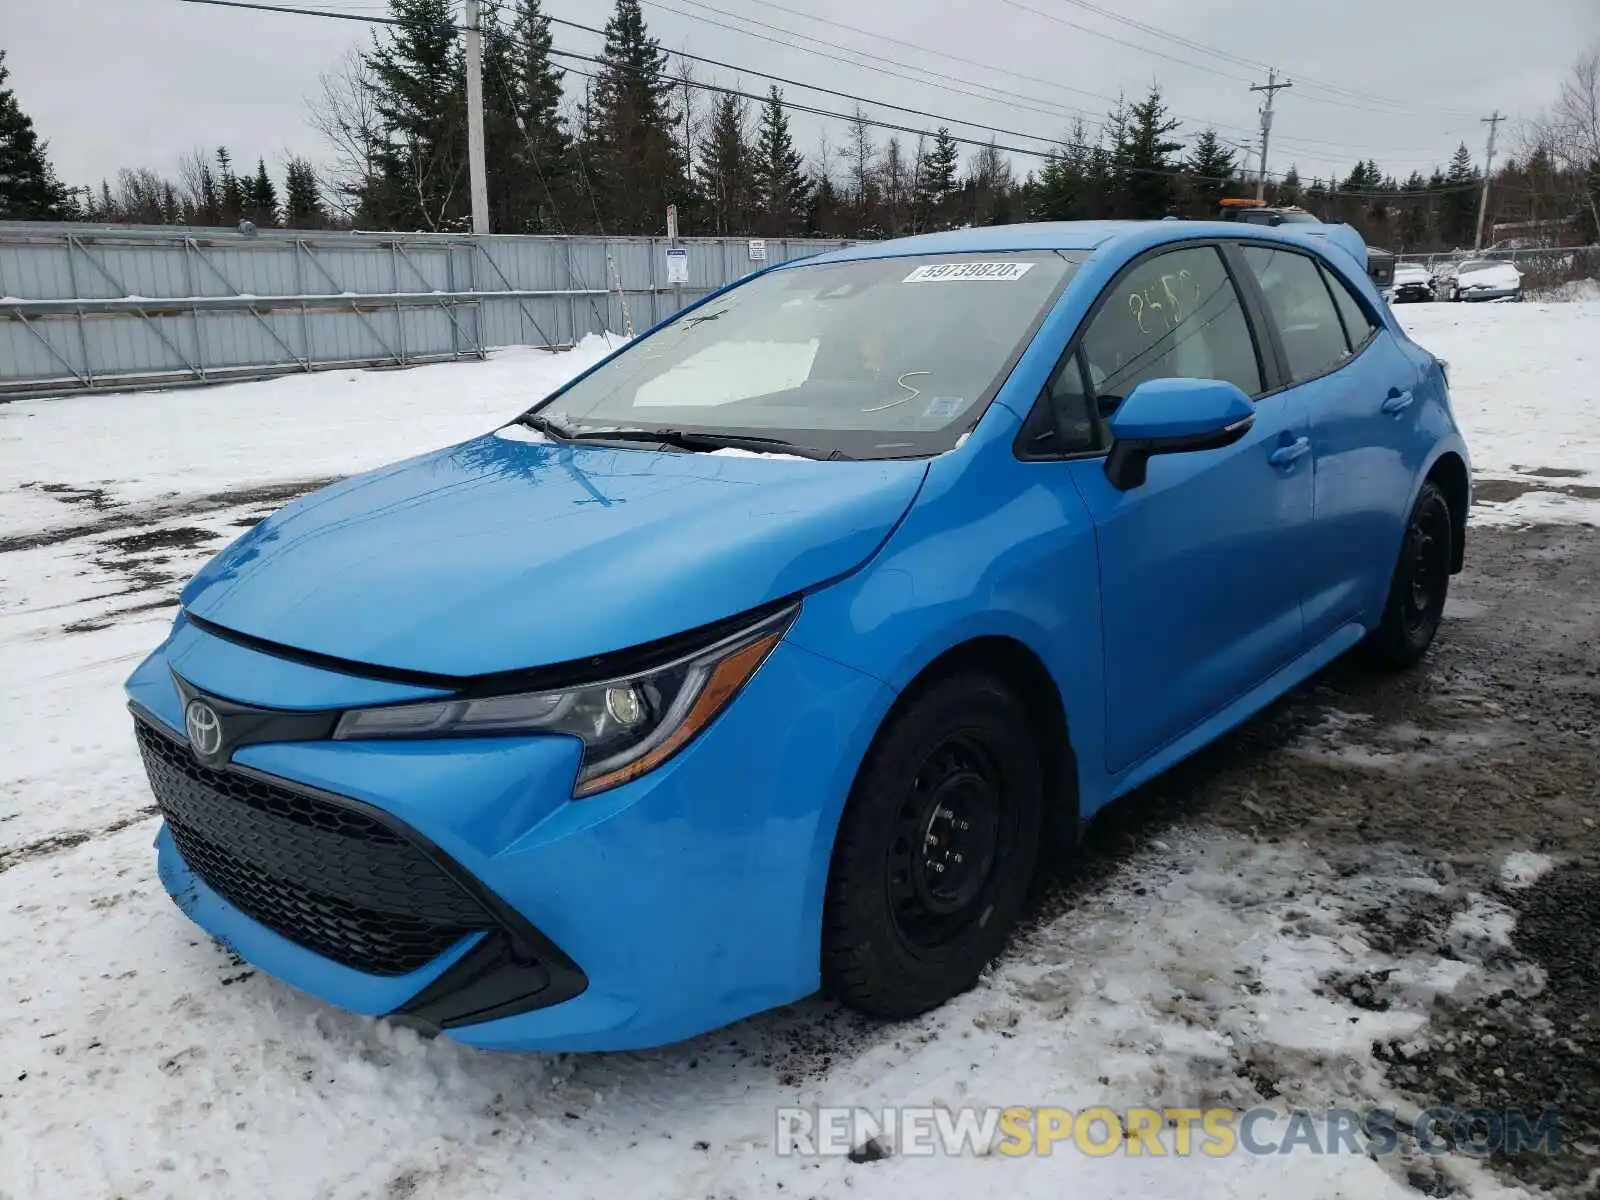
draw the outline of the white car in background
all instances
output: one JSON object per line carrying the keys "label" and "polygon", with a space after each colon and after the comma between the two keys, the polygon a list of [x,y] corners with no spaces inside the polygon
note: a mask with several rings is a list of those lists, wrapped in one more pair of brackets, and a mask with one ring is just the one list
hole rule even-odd
{"label": "white car in background", "polygon": [[1521,274],[1513,264],[1496,260],[1478,259],[1444,265],[1435,272],[1432,281],[1436,297],[1454,301],[1523,300],[1523,283]]}
{"label": "white car in background", "polygon": [[1392,303],[1415,301],[1430,301],[1434,299],[1434,288],[1427,269],[1422,264],[1402,262],[1396,265],[1393,286],[1388,290]]}

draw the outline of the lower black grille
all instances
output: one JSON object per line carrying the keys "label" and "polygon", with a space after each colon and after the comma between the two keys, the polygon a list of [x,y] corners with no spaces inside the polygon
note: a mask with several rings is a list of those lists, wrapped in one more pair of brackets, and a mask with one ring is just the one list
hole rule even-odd
{"label": "lower black grille", "polygon": [[481,904],[411,839],[366,812],[235,770],[216,770],[201,765],[183,743],[136,719],[138,741],[156,799],[184,862],[211,888],[245,914],[283,936],[330,959],[371,974],[397,976],[419,969],[469,934],[497,926]]}

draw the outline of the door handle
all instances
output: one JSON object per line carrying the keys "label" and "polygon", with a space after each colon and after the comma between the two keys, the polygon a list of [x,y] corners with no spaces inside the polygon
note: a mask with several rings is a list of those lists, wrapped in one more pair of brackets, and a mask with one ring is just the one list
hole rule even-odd
{"label": "door handle", "polygon": [[1380,406],[1383,413],[1387,415],[1396,415],[1408,408],[1413,402],[1414,396],[1411,390],[1392,391]]}
{"label": "door handle", "polygon": [[1288,466],[1310,451],[1312,445],[1307,437],[1301,437],[1290,443],[1282,446],[1269,456],[1269,462],[1276,467]]}

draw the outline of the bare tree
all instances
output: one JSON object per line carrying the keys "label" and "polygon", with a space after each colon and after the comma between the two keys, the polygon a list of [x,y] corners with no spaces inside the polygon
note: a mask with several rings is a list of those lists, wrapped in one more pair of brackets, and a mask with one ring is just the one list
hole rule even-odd
{"label": "bare tree", "polygon": [[117,185],[113,198],[115,219],[132,224],[152,224],[175,223],[182,217],[173,211],[176,199],[173,185],[149,168],[124,169],[119,170]]}
{"label": "bare tree", "polygon": [[1521,158],[1536,169],[1548,163],[1554,170],[1527,181],[1535,205],[1541,200],[1551,202],[1552,209],[1570,213],[1586,209],[1593,229],[1600,233],[1600,138],[1600,45],[1579,59],[1561,85],[1555,104],[1548,111],[1524,126],[1521,132]]}
{"label": "bare tree", "polygon": [[1600,43],[1575,64],[1562,87],[1552,115],[1552,122],[1558,132],[1554,147],[1559,160],[1573,173],[1581,189],[1596,231],[1600,233],[1600,130]]}
{"label": "bare tree", "polygon": [[846,166],[850,200],[863,215],[870,212],[878,193],[878,152],[871,136],[871,127],[866,111],[858,103],[850,124],[848,141],[838,154]]}
{"label": "bare tree", "polygon": [[891,136],[886,145],[883,156],[881,171],[884,203],[887,221],[887,232],[892,236],[899,234],[903,227],[903,215],[912,191],[912,165],[907,163],[898,138]]}
{"label": "bare tree", "polygon": [[693,101],[693,95],[698,83],[691,60],[681,59],[674,74],[675,83],[682,93],[682,144],[684,152],[686,174],[692,179],[694,175],[694,151],[699,142],[704,122],[696,112]]}
{"label": "bare tree", "polygon": [[384,128],[374,100],[374,81],[361,50],[352,46],[332,71],[321,74],[319,93],[306,102],[311,124],[331,146],[332,160],[319,182],[331,206],[347,217],[352,216],[378,173],[377,157],[384,140]]}

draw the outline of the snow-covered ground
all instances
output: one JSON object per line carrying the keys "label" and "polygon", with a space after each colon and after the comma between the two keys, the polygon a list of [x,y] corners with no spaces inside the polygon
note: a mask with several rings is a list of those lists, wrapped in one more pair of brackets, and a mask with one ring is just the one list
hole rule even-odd
{"label": "snow-covered ground", "polygon": [[[1036,927],[978,990],[920,1021],[877,1027],[813,1001],[665,1051],[597,1056],[484,1055],[328,1009],[232,961],[181,917],[154,880],[150,802],[122,707],[119,683],[169,624],[176,586],[227,539],[281,501],[279,492],[252,490],[339,475],[457,439],[513,414],[604,350],[598,339],[562,356],[527,351],[404,372],[341,373],[211,389],[0,406],[0,900],[0,1198],[111,1196],[743,1197],[772,1196],[1374,1197],[1406,1194],[1415,1156],[1085,1157],[1061,1147],[1053,1157],[807,1161],[775,1155],[775,1110],[782,1105],[1253,1106],[1258,1074],[1279,1079],[1277,1104],[1392,1104],[1371,1045],[1414,1033],[1432,996],[1487,987],[1512,917],[1491,898],[1442,884],[1406,852],[1378,847],[1358,872],[1328,864],[1313,847],[1201,831],[1146,845],[1089,895]],[[1482,477],[1531,488],[1476,517],[1597,522],[1594,500],[1554,490],[1600,486],[1600,303],[1405,307],[1401,316],[1418,340],[1449,361],[1457,408]],[[1363,936],[1356,914],[1414,898],[1456,911],[1445,946],[1385,954]],[[1393,1004],[1357,1004],[1328,981],[1378,972]],[[1452,1158],[1439,1169],[1474,1198],[1501,1193],[1470,1161]],[[1530,883],[1549,863],[1527,853],[1504,863],[1506,885]],[[1325,736],[1311,733],[1299,751],[1327,755]]]}
{"label": "snow-covered ground", "polygon": [[1412,304],[1397,306],[1396,313],[1412,337],[1448,363],[1453,403],[1471,454],[1476,478],[1526,484],[1529,490],[1509,499],[1475,509],[1473,518],[1498,523],[1571,521],[1600,526],[1600,380],[1600,299],[1565,302],[1509,304]]}
{"label": "snow-covered ground", "polygon": [[56,399],[0,405],[0,478],[8,491],[0,511],[0,537],[59,523],[67,513],[59,494],[28,488],[18,497],[9,493],[17,484],[68,485],[85,494],[101,488],[123,503],[153,503],[176,496],[199,496],[239,487],[326,479],[377,466],[481,433],[495,421],[509,419],[608,351],[608,340],[591,334],[573,350],[559,355],[528,347],[495,351],[488,360],[441,364],[409,370],[339,371],[206,388]]}

